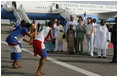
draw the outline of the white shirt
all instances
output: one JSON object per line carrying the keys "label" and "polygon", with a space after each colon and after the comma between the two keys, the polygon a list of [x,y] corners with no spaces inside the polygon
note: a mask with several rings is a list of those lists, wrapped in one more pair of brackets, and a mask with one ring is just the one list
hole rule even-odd
{"label": "white shirt", "polygon": [[35,39],[36,40],[40,40],[38,41],[44,42],[45,39],[49,32],[51,28],[49,27],[45,27],[37,36]]}
{"label": "white shirt", "polygon": [[[87,24],[85,28],[87,32],[88,36],[89,35],[94,27],[92,24]],[[93,33],[92,34],[93,36]]]}

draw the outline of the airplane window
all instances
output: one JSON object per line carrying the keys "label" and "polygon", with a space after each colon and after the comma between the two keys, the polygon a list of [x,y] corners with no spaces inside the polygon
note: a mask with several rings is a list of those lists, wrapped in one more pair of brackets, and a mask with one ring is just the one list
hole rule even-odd
{"label": "airplane window", "polygon": [[56,9],[59,9],[59,5],[57,3],[56,5]]}

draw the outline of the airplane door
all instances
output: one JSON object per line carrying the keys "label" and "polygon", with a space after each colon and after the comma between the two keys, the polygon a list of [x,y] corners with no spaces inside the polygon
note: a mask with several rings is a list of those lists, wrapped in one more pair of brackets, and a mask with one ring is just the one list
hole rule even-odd
{"label": "airplane door", "polygon": [[12,4],[16,9],[16,2],[14,1],[13,0]]}
{"label": "airplane door", "polygon": [[59,9],[59,5],[55,3],[53,3],[52,6],[52,11],[58,10]]}
{"label": "airplane door", "polygon": [[59,9],[59,5],[57,3],[56,5],[56,9]]}

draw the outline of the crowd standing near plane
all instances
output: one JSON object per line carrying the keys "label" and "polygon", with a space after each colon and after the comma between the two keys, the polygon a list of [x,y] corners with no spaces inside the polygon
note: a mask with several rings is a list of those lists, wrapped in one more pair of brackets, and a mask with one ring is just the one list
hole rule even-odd
{"label": "crowd standing near plane", "polygon": [[[21,67],[18,63],[19,59],[21,59],[21,41],[23,40],[27,42],[31,45],[32,45],[34,53],[34,56],[40,55],[41,57],[40,61],[39,66],[35,74],[38,75],[43,75],[42,68],[46,60],[47,56],[47,51],[50,52],[55,52],[53,51],[59,52],[59,51],[63,52],[63,43],[64,43],[63,39],[66,39],[67,43],[67,52],[72,55],[77,54],[82,54],[84,50],[83,49],[83,41],[85,40],[86,45],[87,43],[88,51],[88,55],[90,56],[94,56],[94,48],[98,49],[97,50],[98,55],[97,58],[107,58],[107,53],[106,49],[108,48],[108,44],[110,41],[110,31],[112,34],[111,38],[112,36],[111,42],[113,43],[114,49],[114,55],[112,60],[111,63],[116,63],[117,61],[117,39],[117,17],[116,18],[115,25],[111,28],[106,26],[106,23],[104,19],[100,20],[100,24],[96,24],[96,19],[92,19],[91,17],[86,18],[86,13],[85,11],[83,19],[80,15],[78,21],[75,21],[75,20],[73,15],[70,15],[70,19],[71,20],[67,21],[66,25],[62,25],[60,24],[60,20],[55,18],[54,20],[46,21],[45,23],[45,27],[44,25],[36,24],[36,22],[37,21],[33,20],[32,24],[26,23],[25,20],[22,20],[20,25],[17,25],[14,31],[7,37],[6,41],[8,44],[11,50],[11,60],[14,60],[12,66],[17,69]],[[27,35],[31,38],[30,39],[29,41],[25,39],[24,38],[25,35]],[[101,51],[103,51],[103,56],[100,54],[102,54]]]}

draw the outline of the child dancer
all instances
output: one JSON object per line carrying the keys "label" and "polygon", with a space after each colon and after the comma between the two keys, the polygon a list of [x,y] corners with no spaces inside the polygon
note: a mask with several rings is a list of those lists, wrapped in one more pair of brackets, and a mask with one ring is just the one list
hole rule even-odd
{"label": "child dancer", "polygon": [[18,63],[18,62],[21,57],[21,43],[23,39],[24,41],[29,43],[30,42],[25,39],[24,38],[25,35],[29,36],[30,38],[32,34],[30,34],[29,35],[28,30],[30,30],[31,24],[27,23],[26,25],[25,23],[25,27],[23,27],[17,30],[12,33],[7,37],[6,41],[8,44],[11,50],[11,60],[15,60],[14,61],[12,65],[13,67],[17,69],[21,67]]}
{"label": "child dancer", "polygon": [[50,35],[51,37],[52,41],[53,40],[57,39],[53,37],[52,29],[54,28],[54,23],[52,22],[50,22],[48,23],[49,27],[47,27],[40,32],[34,40],[33,43],[34,52],[34,56],[40,55],[41,57],[38,68],[35,74],[40,76],[41,75],[45,74],[42,72],[42,68],[46,60],[47,56],[47,54],[44,43],[45,43],[45,42],[49,37]]}

